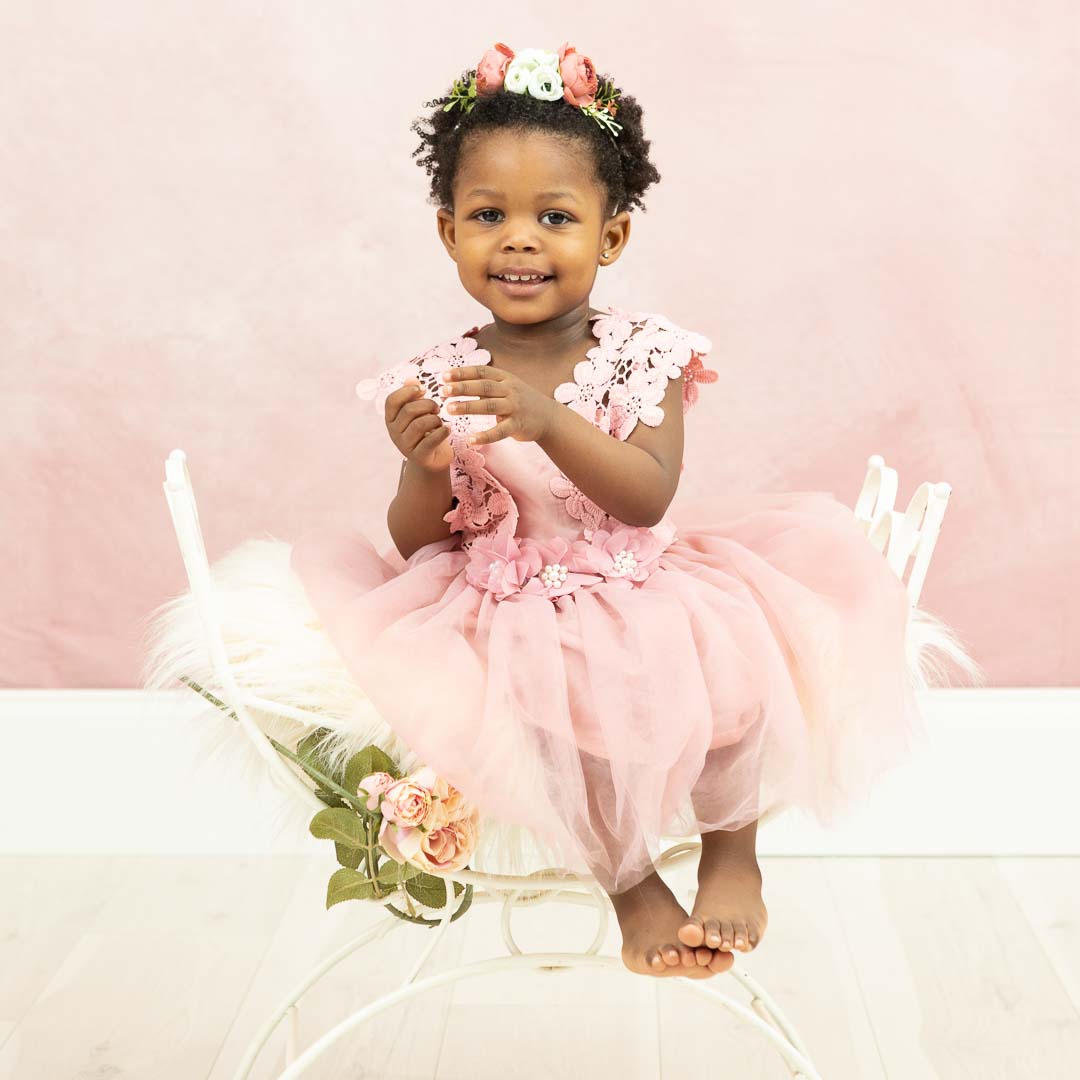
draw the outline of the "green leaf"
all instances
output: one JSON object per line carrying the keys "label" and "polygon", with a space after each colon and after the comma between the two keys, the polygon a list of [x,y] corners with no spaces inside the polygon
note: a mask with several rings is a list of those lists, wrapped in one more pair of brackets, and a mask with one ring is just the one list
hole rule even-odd
{"label": "green leaf", "polygon": [[396,863],[391,860],[378,870],[377,879],[380,884],[395,886],[405,883],[418,876],[423,872],[419,868],[407,863]]}
{"label": "green leaf", "polygon": [[358,847],[351,847],[336,840],[335,845],[338,862],[344,867],[357,870],[363,857],[363,850]]}
{"label": "green leaf", "polygon": [[409,894],[426,906],[432,908],[440,908],[445,906],[447,901],[446,881],[442,878],[422,872],[405,883],[405,887]]}
{"label": "green leaf", "polygon": [[375,897],[375,887],[364,875],[355,870],[347,868],[342,868],[333,874],[328,883],[326,905],[327,909],[338,903],[347,900],[367,900]]}
{"label": "green leaf", "polygon": [[389,756],[373,743],[352,756],[347,763],[341,785],[351,792],[357,792],[358,784],[364,777],[377,772],[386,772],[396,780],[400,779],[400,771]]}
{"label": "green leaf", "polygon": [[314,837],[322,839],[330,839],[344,844],[349,847],[365,847],[367,842],[363,819],[355,811],[345,808],[327,808],[316,813],[309,824],[309,830]]}

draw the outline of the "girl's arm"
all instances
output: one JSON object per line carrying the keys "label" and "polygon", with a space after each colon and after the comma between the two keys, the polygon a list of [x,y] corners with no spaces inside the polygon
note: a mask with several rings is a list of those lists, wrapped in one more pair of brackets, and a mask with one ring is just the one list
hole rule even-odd
{"label": "girl's arm", "polygon": [[604,432],[572,409],[562,406],[554,409],[549,431],[536,442],[567,478],[604,511],[628,525],[652,527],[662,519],[677,489],[681,471],[684,435],[682,403],[684,377],[669,379],[662,404],[665,419],[656,427],[650,427],[639,420],[627,438],[621,441]]}
{"label": "girl's arm", "polygon": [[419,468],[409,468],[406,460],[402,466],[398,492],[387,510],[387,525],[394,543],[402,557],[407,560],[416,551],[425,545],[451,536],[450,526],[442,517],[453,508],[449,468],[434,472]]}

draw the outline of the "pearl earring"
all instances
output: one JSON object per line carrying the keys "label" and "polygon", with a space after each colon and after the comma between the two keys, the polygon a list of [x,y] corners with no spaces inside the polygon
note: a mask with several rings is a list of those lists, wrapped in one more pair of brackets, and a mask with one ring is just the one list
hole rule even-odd
{"label": "pearl earring", "polygon": [[611,253],[605,252],[601,254],[603,258],[608,258],[610,254]]}

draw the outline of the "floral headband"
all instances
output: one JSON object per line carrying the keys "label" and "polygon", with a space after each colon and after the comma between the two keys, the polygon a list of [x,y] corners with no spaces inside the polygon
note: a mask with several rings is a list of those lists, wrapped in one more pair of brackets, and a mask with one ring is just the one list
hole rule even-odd
{"label": "floral headband", "polygon": [[597,121],[614,137],[622,127],[613,119],[618,107],[616,99],[619,95],[609,80],[600,85],[592,60],[564,42],[557,53],[537,48],[527,48],[516,54],[501,41],[485,52],[468,81],[455,80],[444,112],[458,104],[466,114],[474,107],[477,96],[489,96],[503,90],[548,101],[563,99]]}

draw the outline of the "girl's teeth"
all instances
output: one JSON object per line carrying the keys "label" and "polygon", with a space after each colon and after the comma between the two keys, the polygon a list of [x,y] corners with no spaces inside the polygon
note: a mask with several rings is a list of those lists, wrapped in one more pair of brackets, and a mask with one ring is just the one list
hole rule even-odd
{"label": "girl's teeth", "polygon": [[539,281],[544,279],[540,276],[520,277],[509,275],[500,275],[500,278],[507,281],[516,282],[520,281],[525,282]]}

